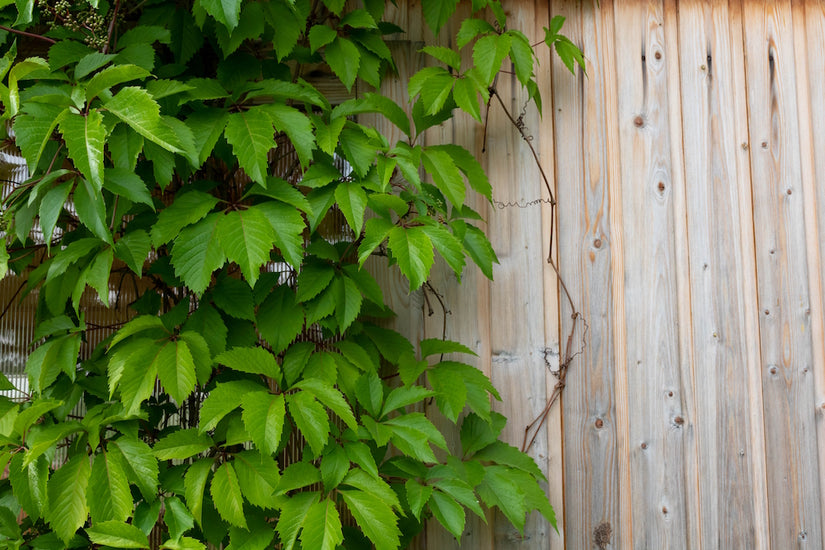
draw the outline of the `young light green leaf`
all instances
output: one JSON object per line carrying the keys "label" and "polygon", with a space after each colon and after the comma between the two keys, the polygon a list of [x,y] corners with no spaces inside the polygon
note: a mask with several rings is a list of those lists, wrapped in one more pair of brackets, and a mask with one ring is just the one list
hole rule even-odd
{"label": "young light green leaf", "polygon": [[54,471],[47,485],[48,503],[45,517],[58,537],[65,542],[69,541],[86,520],[88,513],[86,501],[86,493],[91,473],[91,469],[88,457],[85,453],[81,453],[71,458],[66,464]]}
{"label": "young light green leaf", "polygon": [[419,51],[427,54],[444,63],[449,67],[457,71],[460,71],[461,59],[459,52],[443,46],[426,46]]}
{"label": "young light green leaf", "polygon": [[196,380],[194,360],[187,344],[182,340],[168,341],[156,358],[158,376],[165,389],[178,404],[182,404],[194,389]]}
{"label": "young light green leaf", "polygon": [[461,343],[437,338],[429,338],[421,341],[419,348],[421,352],[422,359],[434,355],[453,353],[462,353],[477,356],[476,353]]}
{"label": "young light green leaf", "polygon": [[245,499],[253,505],[265,510],[278,508],[283,501],[282,497],[273,495],[280,480],[280,467],[271,456],[255,450],[249,450],[236,453],[233,463],[238,478],[238,482]]}
{"label": "young light green leaf", "polygon": [[436,394],[432,390],[419,386],[402,386],[394,389],[387,397],[380,416],[382,417],[391,412],[398,409],[421,401]]}
{"label": "young light green leaf", "polygon": [[462,21],[459,31],[456,37],[456,44],[459,49],[463,48],[470,42],[480,34],[485,33],[494,33],[495,29],[490,23],[483,19],[471,18]]}
{"label": "young light green leaf", "polygon": [[434,257],[432,243],[421,227],[412,227],[408,228],[394,227],[389,233],[388,247],[397,261],[401,271],[408,279],[410,283],[410,291],[417,289],[426,281],[434,261]]}
{"label": "young light green leaf", "polygon": [[131,515],[134,506],[127,476],[119,455],[106,451],[95,455],[87,495],[87,501],[92,520],[96,523],[109,520],[124,521]]}
{"label": "young light green leaf", "polygon": [[126,64],[124,65],[117,65],[106,68],[93,76],[86,86],[86,101],[90,101],[99,95],[105,90],[119,84],[133,80],[142,79],[150,75],[144,68],[134,65]]}
{"label": "young light green leaf", "polygon": [[354,182],[342,182],[335,188],[335,195],[337,203],[349,225],[353,230],[356,236],[360,235],[363,224],[367,201],[367,196],[362,186]]}
{"label": "young light green leaf", "polygon": [[361,529],[378,550],[396,550],[399,546],[401,533],[397,525],[398,519],[391,507],[372,494],[357,490],[341,490],[339,493]]}
{"label": "young light green leaf", "polygon": [[318,500],[319,496],[317,492],[299,492],[284,502],[276,529],[280,537],[284,550],[293,550],[297,537],[309,510]]}
{"label": "young light green leaf", "polygon": [[175,274],[197,295],[201,295],[210,284],[214,272],[222,267],[226,261],[226,257],[218,237],[218,223],[223,215],[219,213],[213,213],[195,224],[185,228],[175,240],[171,255],[171,262],[175,269]]}
{"label": "young light green leaf", "polygon": [[326,25],[318,24],[311,27],[308,35],[311,51],[312,53],[329,44],[336,38],[338,34],[336,30]]}
{"label": "young light green leaf", "polygon": [[473,47],[473,60],[485,84],[489,86],[500,69],[503,61],[509,52],[513,38],[507,34],[498,35],[492,34],[480,38]]}
{"label": "young light green leaf", "polygon": [[267,156],[268,152],[276,147],[273,127],[271,119],[260,110],[250,110],[231,114],[228,119],[224,133],[226,139],[232,147],[240,165],[251,179],[261,185],[265,185],[268,169],[268,163]]}
{"label": "young light green leaf", "polygon": [[226,351],[215,357],[215,362],[222,364],[234,370],[255,374],[260,374],[273,379],[277,381],[281,379],[281,371],[279,366],[272,353],[261,347],[236,347]]}
{"label": "young light green leaf", "polygon": [[16,453],[11,459],[9,464],[8,477],[14,494],[24,511],[32,518],[39,518],[47,500],[47,483],[49,472],[49,461],[47,457],[42,455],[28,465],[24,465],[24,458],[23,453]]}
{"label": "young light green leaf", "polygon": [[50,189],[42,198],[39,210],[40,222],[44,238],[48,246],[50,246],[55,226],[60,214],[67,200],[74,181],[67,180]]}
{"label": "young light green leaf", "polygon": [[204,458],[195,462],[188,468],[184,478],[185,496],[187,505],[197,523],[202,526],[203,497],[207,480],[214,462],[214,458]]}
{"label": "young light green leaf", "polygon": [[424,150],[423,158],[422,158],[425,169],[431,176],[435,184],[438,188],[452,203],[456,207],[462,207],[466,194],[464,180],[458,167],[452,156],[445,151],[440,149],[429,148]]}
{"label": "young light green leaf", "polygon": [[164,521],[168,528],[169,536],[174,540],[179,540],[183,533],[194,527],[194,518],[192,514],[178,497],[173,496],[165,499],[164,504],[165,504]]}
{"label": "young light green leaf", "polygon": [[422,226],[423,231],[430,239],[440,254],[445,260],[460,281],[461,276],[465,263],[464,251],[462,245],[455,236],[444,228],[441,224],[433,223],[429,223]]}
{"label": "young light green leaf", "polygon": [[416,519],[420,519],[423,508],[433,492],[433,488],[430,486],[420,484],[413,479],[409,479],[405,484],[406,498],[412,512]]}
{"label": "young light green leaf", "polygon": [[331,410],[342,419],[347,426],[354,430],[357,430],[358,424],[350,406],[346,401],[339,390],[328,384],[318,379],[311,378],[307,378],[296,383],[293,387],[305,390],[313,395],[323,404]]}
{"label": "young light green leaf", "polygon": [[103,187],[117,195],[121,195],[127,198],[133,202],[145,204],[154,210],[154,204],[150,193],[146,185],[142,179],[130,169],[124,167],[122,168],[106,168],[104,174]]}
{"label": "young light green leaf", "polygon": [[76,167],[88,180],[94,184],[97,191],[103,187],[103,159],[106,130],[103,125],[103,119],[99,111],[92,109],[85,116],[65,110],[59,121],[59,129],[65,140],[70,156]]}
{"label": "young light green leaf", "polygon": [[210,436],[199,432],[197,428],[190,428],[176,431],[159,440],[152,450],[153,455],[161,460],[186,459],[199,454],[207,450],[212,447],[214,443]]}
{"label": "young light green leaf", "polygon": [[250,392],[243,396],[241,403],[243,411],[242,416],[247,431],[258,448],[265,454],[272,454],[278,449],[282,434],[286,411],[284,398],[282,394],[274,395],[264,392]]}
{"label": "young light green leaf", "polygon": [[459,0],[423,0],[422,5],[424,18],[427,24],[434,34],[438,34],[440,30],[455,11]]}
{"label": "young light green leaf", "polygon": [[306,226],[302,214],[296,208],[278,201],[269,201],[255,206],[257,210],[265,215],[274,230],[274,244],[280,251],[284,259],[294,268],[298,271],[303,260],[303,233]]}
{"label": "young light green leaf", "polygon": [[53,132],[59,121],[69,113],[69,109],[63,109],[61,106],[34,102],[30,102],[23,106],[23,111],[15,117],[13,125],[15,142],[26,160],[28,168],[32,171],[36,169],[45,146],[51,140]]}
{"label": "young light green leaf", "polygon": [[231,212],[219,219],[217,228],[219,240],[228,259],[238,264],[250,285],[254,285],[258,278],[261,266],[269,261],[275,238],[275,232],[267,217],[258,209],[252,207],[246,210]]}
{"label": "young light green leaf", "polygon": [[330,431],[329,418],[326,410],[316,399],[312,394],[306,391],[301,391],[287,395],[286,399],[290,414],[309,445],[315,456],[319,456],[328,441]]}
{"label": "young light green leaf", "polygon": [[395,225],[388,220],[381,218],[371,218],[366,221],[364,238],[361,243],[358,250],[358,255],[359,265],[362,266],[372,253],[389,235]]}
{"label": "young light green leaf", "polygon": [[430,495],[428,503],[434,517],[460,542],[461,535],[463,531],[465,522],[465,515],[463,507],[449,496],[443,493],[436,491]]}
{"label": "young light green leaf", "polygon": [[350,277],[341,277],[333,280],[332,289],[335,293],[335,317],[339,325],[339,329],[342,333],[354,322],[361,310],[363,300],[361,292],[356,283]]}
{"label": "young light green leaf", "polygon": [[199,432],[202,434],[214,428],[222,418],[241,405],[241,400],[247,393],[254,392],[267,393],[266,388],[260,384],[247,380],[237,380],[219,384],[212,390],[202,404],[200,412],[200,423]]}
{"label": "young light green leaf", "polygon": [[247,524],[243,509],[243,499],[236,473],[231,463],[227,462],[219,467],[215,472],[212,479],[210,487],[210,493],[216,508],[221,517],[230,524],[246,529]]}
{"label": "young light green leaf", "polygon": [[139,134],[167,150],[174,153],[183,153],[184,149],[179,139],[170,126],[164,124],[160,116],[160,110],[158,105],[146,90],[136,87],[124,87],[114,97],[104,103],[104,107],[119,119],[128,125]]}
{"label": "young light green leaf", "polygon": [[[157,494],[159,469],[157,460],[152,454],[152,449],[145,443],[137,438],[124,436],[112,442],[116,450],[120,452],[128,469],[128,477],[139,489],[145,500],[150,501],[154,500]],[[109,453],[116,452],[114,449],[110,448]]]}
{"label": "young light green leaf", "polygon": [[74,203],[77,214],[79,220],[99,238],[107,243],[112,244],[113,242],[111,233],[108,228],[105,217],[106,213],[106,206],[102,195],[99,188],[95,187],[85,179],[82,178],[77,181],[73,195]]}
{"label": "young light green leaf", "polygon": [[150,548],[147,536],[141,530],[134,526],[117,520],[109,520],[111,521],[97,522],[91,527],[86,527],[86,533],[92,542],[99,545],[103,545],[116,548]]}
{"label": "young light green leaf", "polygon": [[158,247],[177,237],[181,229],[200,220],[210,212],[219,201],[216,197],[202,191],[190,191],[176,196],[173,203],[160,212],[157,222],[152,226],[151,235],[153,244]]}
{"label": "young light green leaf", "polygon": [[312,505],[309,509],[303,522],[303,529],[301,533],[302,548],[323,550],[335,550],[343,541],[342,527],[338,511],[333,500],[325,499]]}

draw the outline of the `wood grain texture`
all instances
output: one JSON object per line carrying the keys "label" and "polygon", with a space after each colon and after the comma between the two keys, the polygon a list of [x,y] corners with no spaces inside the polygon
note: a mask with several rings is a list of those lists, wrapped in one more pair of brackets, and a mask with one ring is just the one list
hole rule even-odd
{"label": "wood grain texture", "polygon": [[793,17],[790,2],[747,1],[743,6],[754,212],[754,228],[759,301],[767,475],[771,546],[775,548],[800,547],[821,547],[822,525],[819,471],[816,440],[813,359],[804,202],[815,198],[805,196],[801,168],[799,108],[796,87],[797,70],[794,55]]}
{"label": "wood grain texture", "polygon": [[[614,397],[615,371],[614,366],[612,272],[615,251],[610,232],[610,187],[617,184],[608,169],[613,151],[607,148],[613,141],[606,131],[606,103],[615,93],[615,81],[605,77],[605,34],[596,2],[552,2],[552,12],[567,17],[564,33],[582,47],[587,60],[587,77],[579,70],[574,79],[557,58],[553,59],[553,113],[556,138],[556,185],[560,207],[558,212],[560,269],[574,302],[589,326],[586,347],[570,366],[563,402],[565,478],[565,541],[568,548],[591,548],[597,527],[611,531],[610,541],[620,540],[628,523],[620,516],[619,461],[617,454],[617,421]],[[561,334],[566,335],[572,330],[571,309],[565,301],[561,301]],[[575,337],[577,343],[582,336],[580,331]]]}
{"label": "wood grain texture", "polygon": [[[698,454],[698,471],[691,475],[699,489],[698,518],[702,548],[765,548],[766,517],[764,508],[757,505],[765,500],[763,439],[753,440],[751,423],[761,424],[761,390],[757,384],[742,384],[758,372],[758,350],[748,346],[756,341],[748,332],[747,318],[755,319],[752,305],[757,303],[754,260],[752,253],[752,223],[750,193],[743,193],[737,182],[749,182],[750,170],[739,158],[747,154],[746,104],[736,85],[744,79],[741,35],[731,28],[727,2],[708,4],[695,3],[682,7],[679,16],[685,176],[690,185],[687,193],[692,317],[694,404]],[[755,417],[750,414],[749,404],[752,397],[758,404]],[[749,395],[753,387],[757,395]]]}

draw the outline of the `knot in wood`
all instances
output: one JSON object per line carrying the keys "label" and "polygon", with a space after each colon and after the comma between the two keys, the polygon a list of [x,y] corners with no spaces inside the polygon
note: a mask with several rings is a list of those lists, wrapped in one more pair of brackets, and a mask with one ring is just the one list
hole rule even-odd
{"label": "knot in wood", "polygon": [[639,128],[643,127],[645,122],[643,117],[641,115],[637,115],[634,119],[633,123],[634,123],[635,126]]}
{"label": "knot in wood", "polygon": [[677,416],[674,418],[674,422],[675,424],[680,426],[684,424],[684,420],[683,417],[679,416]]}
{"label": "knot in wood", "polygon": [[596,238],[593,243],[594,247],[598,249],[599,248],[601,248],[602,244],[602,243],[601,239],[597,238]]}
{"label": "knot in wood", "polygon": [[602,419],[601,418],[597,418],[595,422],[595,426],[598,430],[599,429],[603,428],[604,423]]}

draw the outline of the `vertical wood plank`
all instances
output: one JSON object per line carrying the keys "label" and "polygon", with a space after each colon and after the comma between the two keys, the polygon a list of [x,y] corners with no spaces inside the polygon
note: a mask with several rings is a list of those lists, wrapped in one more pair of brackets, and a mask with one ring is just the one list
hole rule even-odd
{"label": "vertical wood plank", "polygon": [[[616,184],[610,171],[613,139],[607,132],[607,106],[615,95],[617,85],[606,68],[609,45],[596,2],[553,2],[553,13],[567,17],[563,32],[583,49],[587,62],[587,77],[579,70],[574,79],[554,55],[553,62],[553,112],[555,133],[556,183],[560,207],[558,213],[560,270],[574,301],[588,326],[586,347],[571,365],[563,398],[565,481],[565,541],[568,548],[592,548],[598,527],[602,542],[609,544],[623,540],[630,521],[621,515],[618,446],[619,429],[614,392],[616,381],[614,354],[612,275],[615,247],[611,233],[610,187]],[[561,300],[561,334],[567,335],[573,327],[569,305]],[[575,340],[582,337],[581,323]],[[612,14],[605,1],[601,7]]]}
{"label": "vertical wood plank", "polygon": [[665,51],[662,2],[616,2],[616,35],[615,52],[619,76],[618,87],[622,166],[622,204],[624,225],[625,299],[625,322],[628,328],[625,348],[615,351],[626,356],[629,385],[635,398],[630,404],[631,475],[633,516],[645,519],[633,523],[633,544],[635,548],[683,548],[687,537],[686,521],[684,432],[695,429],[694,418],[687,418],[683,405],[678,324],[676,248],[685,244],[675,242],[675,228],[667,80],[665,60],[671,54],[675,62],[678,53]]}
{"label": "vertical wood plank", "polygon": [[825,433],[825,326],[825,300],[823,284],[823,271],[825,259],[825,157],[821,153],[825,148],[825,105],[822,101],[822,93],[825,88],[825,72],[822,65],[822,53],[825,49],[825,4],[817,1],[795,1],[793,5],[794,40],[798,70],[799,119],[801,124],[801,148],[804,196],[810,198],[804,203],[807,244],[808,275],[809,281],[815,393],[817,446],[819,451],[820,513],[822,524],[825,530]]}
{"label": "vertical wood plank", "polygon": [[819,468],[817,457],[812,343],[804,202],[815,198],[805,196],[802,178],[792,12],[790,2],[771,2],[748,0],[743,3],[754,210],[754,228],[760,317],[763,388],[771,546],[775,548],[800,547],[818,547],[822,541]]}
{"label": "vertical wood plank", "polygon": [[[700,546],[708,548],[766,548],[767,516],[762,504],[765,500],[763,438],[753,440],[751,423],[756,423],[761,433],[761,390],[757,384],[741,384],[759,374],[757,340],[754,336],[756,292],[750,192],[742,193],[740,182],[749,183],[750,171],[741,158],[747,158],[746,104],[737,84],[744,79],[742,37],[731,24],[732,16],[725,1],[708,4],[690,3],[679,11],[685,178],[690,185],[687,193],[694,366],[695,396],[695,425],[698,438],[698,471],[695,476],[701,498],[696,511],[701,531]],[[753,417],[749,412],[751,398],[760,403]]]}

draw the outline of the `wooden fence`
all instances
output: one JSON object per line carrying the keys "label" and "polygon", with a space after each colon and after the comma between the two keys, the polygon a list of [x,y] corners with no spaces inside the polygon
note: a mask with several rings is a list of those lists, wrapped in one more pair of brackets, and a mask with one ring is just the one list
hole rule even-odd
{"label": "wooden fence", "polygon": [[[431,279],[448,309],[446,335],[471,345],[504,399],[497,407],[510,418],[505,438],[521,446],[526,425],[542,412],[556,382],[555,374],[572,326],[571,309],[546,258],[555,224],[555,258],[581,320],[573,339],[573,353],[585,344],[570,366],[561,406],[554,407],[530,451],[548,475],[548,491],[559,517],[559,533],[533,517],[522,538],[498,516],[469,523],[462,541],[465,548],[777,549],[822,548],[825,501],[825,346],[822,273],[825,265],[825,8],[823,1],[719,0],[512,1],[508,5],[510,24],[538,43],[552,15],[566,16],[565,32],[585,51],[588,75],[572,76],[544,51],[538,74],[544,98],[544,117],[529,108],[523,120],[559,200],[554,221],[538,172],[529,149],[496,104],[489,113],[485,159],[499,207],[476,203],[487,216],[489,233],[500,260],[492,284],[471,268],[460,285],[442,269]],[[432,294],[405,294],[403,283],[389,281],[401,328],[414,337],[441,336],[443,316]],[[392,13],[409,32],[399,44],[403,74],[426,63],[414,45],[431,37],[415,18],[419,5],[412,0]],[[482,150],[483,127],[461,116],[431,137]],[[511,114],[520,115],[525,98],[510,75],[501,74],[496,86]],[[432,525],[418,546],[438,550],[457,547],[440,528]],[[457,28],[444,29],[438,39],[449,42]]]}

